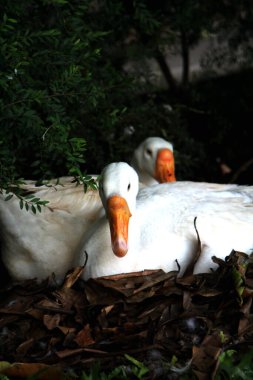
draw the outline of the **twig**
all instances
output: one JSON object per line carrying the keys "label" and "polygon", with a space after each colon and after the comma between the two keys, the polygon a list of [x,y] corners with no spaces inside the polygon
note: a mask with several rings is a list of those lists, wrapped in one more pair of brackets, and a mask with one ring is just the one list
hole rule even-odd
{"label": "twig", "polygon": [[229,182],[230,183],[236,183],[237,180],[241,173],[247,170],[253,163],[253,158],[251,158],[251,159],[247,161],[239,167],[239,168],[235,173]]}
{"label": "twig", "polygon": [[190,264],[185,271],[184,276],[188,276],[193,274],[194,267],[199,258],[201,254],[201,242],[197,228],[196,224],[197,218],[196,216],[194,219],[194,226],[197,237],[197,247],[194,259]]}

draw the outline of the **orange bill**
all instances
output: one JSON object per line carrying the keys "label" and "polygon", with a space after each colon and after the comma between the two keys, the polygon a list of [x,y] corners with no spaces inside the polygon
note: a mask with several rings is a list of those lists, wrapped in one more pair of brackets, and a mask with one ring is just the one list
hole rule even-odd
{"label": "orange bill", "polygon": [[116,195],[109,198],[107,202],[107,215],[109,222],[111,235],[111,239],[112,249],[115,255],[119,257],[125,256],[128,250],[128,230],[129,220],[131,216],[126,199]]}
{"label": "orange bill", "polygon": [[162,149],[158,151],[156,162],[155,173],[155,179],[160,183],[172,182],[176,181],[175,175],[174,158],[173,152],[169,149]]}

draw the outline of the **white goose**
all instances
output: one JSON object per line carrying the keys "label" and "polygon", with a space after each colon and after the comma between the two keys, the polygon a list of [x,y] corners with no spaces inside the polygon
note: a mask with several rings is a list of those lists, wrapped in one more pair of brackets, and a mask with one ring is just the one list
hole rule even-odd
{"label": "white goose", "polygon": [[173,149],[173,145],[169,142],[159,137],[149,137],[142,142],[137,148],[134,152],[131,162],[131,166],[135,169],[138,174],[141,183],[148,186],[159,183],[172,182],[176,181],[175,174],[175,167]]}
{"label": "white goose", "polygon": [[[59,181],[55,180],[56,185],[51,187],[45,186],[36,187],[35,181],[27,181],[22,187],[40,199],[49,201],[49,207],[43,207],[42,212],[35,215],[32,211],[27,212],[20,209],[19,200],[15,195],[10,201],[4,201],[5,195],[0,193],[0,227],[2,260],[12,279],[21,280],[32,278],[43,279],[54,272],[57,280],[61,281],[67,272],[73,265],[73,256],[90,226],[102,215],[104,211],[98,192],[90,190],[84,194],[82,185],[76,185],[71,177],[62,177]],[[172,145],[166,141],[155,138],[151,138],[148,144],[141,144],[134,154],[149,162],[142,164],[142,172],[148,167],[150,174],[155,166],[156,152],[161,153],[162,146],[166,149]],[[152,158],[143,151],[144,147],[152,152]],[[160,158],[160,166],[167,166],[162,164]]]}
{"label": "white goose", "polygon": [[161,269],[165,271],[178,270],[176,259],[181,267],[179,275],[183,274],[188,265],[194,260],[197,247],[197,237],[194,225],[194,218],[197,217],[197,228],[202,245],[202,253],[195,266],[194,273],[208,272],[210,268],[217,267],[212,260],[213,255],[224,259],[234,249],[250,254],[253,249],[253,187],[205,183],[185,182],[176,182],[169,184],[164,184],[143,188],[138,193],[138,174],[126,163],[111,163],[103,170],[100,185],[100,195],[107,215],[100,218],[90,230],[77,254],[77,264],[84,263],[84,250],[88,255],[88,261],[83,275],[84,279],[148,269]]}
{"label": "white goose", "polygon": [[35,214],[30,210],[28,212],[20,209],[19,200],[16,196],[5,202],[2,194],[0,197],[0,227],[2,260],[10,275],[13,280],[22,280],[34,278],[41,280],[45,278],[54,272],[57,281],[61,281],[64,277],[66,273],[73,265],[73,253],[79,243],[84,231],[103,213],[101,202],[97,191],[90,190],[84,193],[83,186],[66,181],[59,181],[65,185],[56,185],[50,188],[43,186],[36,188],[34,184],[25,184],[26,190],[30,189],[35,196],[41,199],[50,200],[49,207],[42,207],[42,211]]}

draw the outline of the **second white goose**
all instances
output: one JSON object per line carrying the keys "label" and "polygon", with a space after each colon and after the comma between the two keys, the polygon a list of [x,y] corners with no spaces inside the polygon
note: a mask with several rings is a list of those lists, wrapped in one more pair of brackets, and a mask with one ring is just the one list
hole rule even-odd
{"label": "second white goose", "polygon": [[160,137],[149,137],[142,142],[135,150],[131,161],[131,165],[137,172],[141,183],[148,186],[159,183],[172,182],[176,181],[175,172],[175,166],[173,150],[173,145],[168,141]]}

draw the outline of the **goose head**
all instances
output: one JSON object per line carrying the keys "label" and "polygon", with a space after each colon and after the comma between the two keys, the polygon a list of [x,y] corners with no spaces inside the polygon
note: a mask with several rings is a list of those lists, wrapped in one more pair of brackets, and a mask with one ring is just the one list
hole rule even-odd
{"label": "goose head", "polygon": [[159,137],[149,137],[142,142],[136,149],[134,152],[131,164],[136,170],[139,174],[140,180],[143,183],[147,185],[158,183],[172,182],[176,181],[175,172],[174,158],[173,151],[173,145],[169,142]]}
{"label": "goose head", "polygon": [[128,227],[130,218],[136,207],[136,198],[139,188],[139,181],[138,176],[134,169],[125,162],[119,162],[117,163],[112,163],[106,166],[102,171],[99,186],[99,192],[106,214],[110,226],[111,242],[112,249],[115,255],[119,257],[125,256],[128,250]]}

